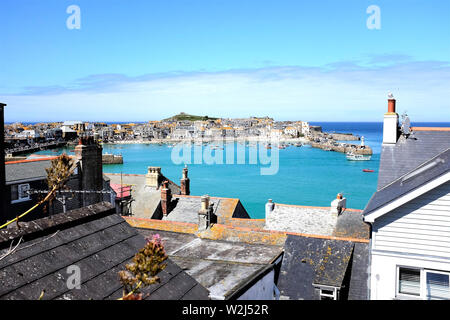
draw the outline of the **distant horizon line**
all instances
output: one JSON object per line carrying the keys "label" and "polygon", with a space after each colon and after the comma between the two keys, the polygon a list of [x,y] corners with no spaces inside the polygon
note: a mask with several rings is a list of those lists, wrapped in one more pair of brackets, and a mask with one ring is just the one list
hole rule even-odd
{"label": "distant horizon line", "polygon": [[[3,123],[7,124],[22,123],[26,124],[47,123],[56,123],[60,122],[62,123],[66,121],[78,121],[92,123],[121,124],[134,123],[139,124],[143,123],[147,123],[151,121],[163,121],[159,120],[135,121],[115,121],[93,120],[74,120],[52,121],[28,121],[21,120],[17,121],[6,121]],[[311,123],[383,123],[383,121],[304,121]],[[450,123],[450,121],[411,121],[411,123]],[[277,122],[294,121],[303,121],[301,120],[273,120]],[[223,119],[243,119],[241,118],[220,118]]]}

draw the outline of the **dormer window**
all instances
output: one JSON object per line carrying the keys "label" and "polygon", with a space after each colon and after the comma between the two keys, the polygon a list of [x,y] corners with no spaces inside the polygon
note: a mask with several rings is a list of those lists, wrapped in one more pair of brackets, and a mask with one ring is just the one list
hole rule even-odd
{"label": "dormer window", "polygon": [[339,298],[339,289],[335,287],[327,286],[318,286],[320,298],[320,300],[338,300]]}

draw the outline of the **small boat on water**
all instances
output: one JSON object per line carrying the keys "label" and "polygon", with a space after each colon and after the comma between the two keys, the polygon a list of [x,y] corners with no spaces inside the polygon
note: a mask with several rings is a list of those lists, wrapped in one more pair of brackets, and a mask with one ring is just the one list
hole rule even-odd
{"label": "small boat on water", "polygon": [[361,171],[366,172],[374,172],[374,170],[370,169],[364,169]]}
{"label": "small boat on water", "polygon": [[366,155],[356,154],[352,152],[348,152],[346,155],[347,160],[356,161],[367,161],[371,159],[371,155]]}

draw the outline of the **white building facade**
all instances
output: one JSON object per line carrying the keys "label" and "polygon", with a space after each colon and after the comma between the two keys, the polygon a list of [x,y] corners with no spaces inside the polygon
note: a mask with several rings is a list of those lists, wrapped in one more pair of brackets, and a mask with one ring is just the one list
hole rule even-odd
{"label": "white building facade", "polygon": [[[372,300],[401,299],[450,299],[450,288],[449,284],[450,270],[450,185],[448,181],[438,186],[384,214],[374,218],[367,216],[364,221],[372,222],[370,296]],[[448,172],[445,179],[449,178]]]}

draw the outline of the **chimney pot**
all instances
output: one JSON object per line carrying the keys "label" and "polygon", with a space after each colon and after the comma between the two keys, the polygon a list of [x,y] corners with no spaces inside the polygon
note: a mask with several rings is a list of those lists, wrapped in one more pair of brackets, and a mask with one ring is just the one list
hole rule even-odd
{"label": "chimney pot", "polygon": [[205,195],[201,197],[201,209],[202,211],[206,211],[207,210],[209,206],[209,202],[210,198],[209,195]]}
{"label": "chimney pot", "polygon": [[388,99],[388,112],[391,113],[395,113],[396,111],[396,100],[394,99]]}

